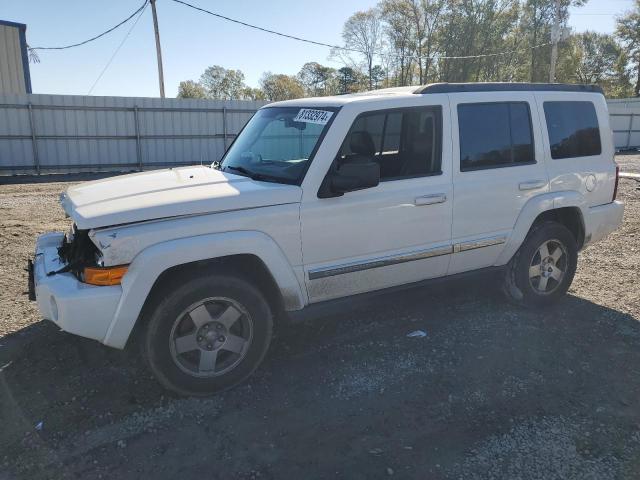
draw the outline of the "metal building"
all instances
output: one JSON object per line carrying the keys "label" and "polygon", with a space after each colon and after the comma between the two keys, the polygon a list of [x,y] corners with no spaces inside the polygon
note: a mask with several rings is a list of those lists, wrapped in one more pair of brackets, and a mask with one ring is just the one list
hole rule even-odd
{"label": "metal building", "polygon": [[636,97],[635,98],[617,99],[607,100],[611,121],[611,126],[614,137],[614,143],[617,150],[621,150],[640,149],[640,98]]}
{"label": "metal building", "polygon": [[0,20],[0,93],[13,94],[19,94],[32,93],[26,38],[26,25],[24,24]]}
{"label": "metal building", "polygon": [[0,94],[0,177],[9,174],[98,172],[142,170],[172,166],[200,164],[209,164],[220,159],[236,135],[255,112],[267,102],[256,101],[123,97],[23,94]]}

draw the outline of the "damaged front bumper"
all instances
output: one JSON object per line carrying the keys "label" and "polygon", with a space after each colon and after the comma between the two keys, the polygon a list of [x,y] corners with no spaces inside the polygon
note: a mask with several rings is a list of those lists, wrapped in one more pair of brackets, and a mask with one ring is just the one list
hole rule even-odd
{"label": "damaged front bumper", "polygon": [[107,286],[95,286],[80,282],[73,273],[68,272],[49,275],[47,273],[60,271],[66,264],[59,256],[58,250],[64,239],[64,233],[48,233],[38,237],[36,242],[35,257],[29,268],[30,298],[33,296],[43,317],[57,324],[63,330],[81,336],[94,339],[102,342],[114,317],[122,295],[121,285]]}

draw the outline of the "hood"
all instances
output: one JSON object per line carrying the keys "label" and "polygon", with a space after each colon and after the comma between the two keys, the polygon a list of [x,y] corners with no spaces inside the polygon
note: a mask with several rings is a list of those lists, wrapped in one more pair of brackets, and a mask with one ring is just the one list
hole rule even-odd
{"label": "hood", "polygon": [[177,216],[220,212],[300,202],[302,190],[297,186],[255,181],[246,177],[223,172],[204,166],[194,166],[131,174],[85,183],[69,188],[60,200],[65,211],[74,221],[79,229],[89,229]]}

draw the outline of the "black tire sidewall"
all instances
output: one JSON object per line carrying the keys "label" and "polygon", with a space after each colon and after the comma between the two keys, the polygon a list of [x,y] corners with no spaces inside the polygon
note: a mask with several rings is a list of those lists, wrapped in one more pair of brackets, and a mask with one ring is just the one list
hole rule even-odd
{"label": "black tire sidewall", "polygon": [[[273,321],[271,311],[263,295],[254,287],[242,279],[225,275],[212,275],[192,279],[173,290],[169,290],[164,298],[152,310],[144,341],[145,354],[151,370],[163,386],[179,394],[199,396],[209,395],[232,387],[246,379],[259,365],[267,352],[271,339]],[[244,358],[230,372],[214,377],[196,377],[189,375],[179,368],[172,358],[169,345],[172,328],[176,319],[187,308],[200,300],[214,296],[230,298],[240,304],[252,318],[253,328],[252,341]]]}
{"label": "black tire sidewall", "polygon": [[[544,306],[549,305],[565,295],[573,280],[577,265],[577,253],[578,249],[576,241],[572,233],[563,225],[556,222],[545,222],[533,229],[528,235],[517,256],[514,275],[516,284],[523,295],[523,303],[532,306]],[[549,294],[544,295],[539,293],[529,284],[529,271],[530,263],[537,250],[546,240],[556,239],[563,243],[567,251],[567,269],[561,283],[556,290]]]}

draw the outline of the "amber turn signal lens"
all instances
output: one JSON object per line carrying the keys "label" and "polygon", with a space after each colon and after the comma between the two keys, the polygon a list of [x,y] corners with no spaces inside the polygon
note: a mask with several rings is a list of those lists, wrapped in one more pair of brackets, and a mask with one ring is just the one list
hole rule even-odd
{"label": "amber turn signal lens", "polygon": [[122,278],[128,270],[128,266],[116,266],[114,267],[86,267],[84,270],[84,282],[89,284],[101,286],[118,285],[120,284]]}

